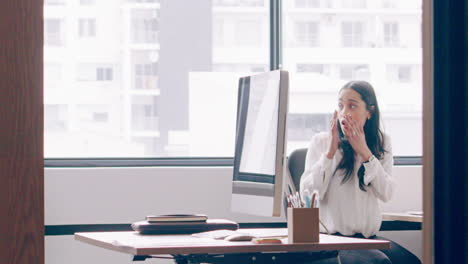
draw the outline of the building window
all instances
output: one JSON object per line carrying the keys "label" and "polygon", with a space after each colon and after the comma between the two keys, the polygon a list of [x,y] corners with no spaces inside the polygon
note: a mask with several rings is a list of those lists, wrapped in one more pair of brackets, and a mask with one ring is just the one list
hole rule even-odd
{"label": "building window", "polygon": [[315,47],[319,46],[319,29],[318,22],[308,21],[297,21],[295,24],[295,32],[296,46],[301,47]]}
{"label": "building window", "polygon": [[109,67],[98,67],[96,70],[96,80],[99,81],[112,81],[113,79],[113,69]]}
{"label": "building window", "polygon": [[131,106],[132,111],[131,115],[132,119],[132,130],[137,131],[154,131],[158,129],[159,122],[158,115],[158,104],[156,96],[147,96],[139,95],[132,97],[132,108]]}
{"label": "building window", "polygon": [[152,10],[144,9],[139,10],[132,10],[131,15],[131,27],[132,43],[156,43],[160,40],[158,39],[159,29],[159,9],[150,9]]}
{"label": "building window", "polygon": [[295,7],[298,8],[319,8],[320,6],[320,0],[295,0]]}
{"label": "building window", "polygon": [[322,64],[297,64],[296,68],[296,72],[301,73],[313,73],[324,74],[324,65]]}
{"label": "building window", "polygon": [[100,104],[80,104],[76,106],[75,114],[76,116],[76,127],[81,130],[94,131],[100,131],[110,129],[109,124],[105,124],[109,122],[109,111],[110,105]]}
{"label": "building window", "polygon": [[399,43],[399,27],[398,23],[394,22],[390,22],[388,23],[384,23],[384,45],[387,47],[398,47]]}
{"label": "building window", "polygon": [[132,81],[132,89],[143,90],[158,89],[158,61],[159,53],[154,50],[149,51],[133,51],[131,56],[132,64],[132,69],[131,73]]}
{"label": "building window", "polygon": [[44,104],[44,123],[45,129],[49,132],[63,132],[67,130],[67,120],[69,120],[68,109],[67,105],[59,104]]}
{"label": "building window", "polygon": [[82,18],[78,20],[79,24],[79,37],[83,38],[86,37],[95,37],[96,35],[96,19],[94,18]]}
{"label": "building window", "polygon": [[135,3],[158,3],[161,1],[159,0],[128,0],[128,2]]}
{"label": "building window", "polygon": [[339,74],[340,79],[345,80],[368,80],[370,76],[369,68],[368,65],[342,65],[338,68],[340,69]]}
{"label": "building window", "polygon": [[255,7],[259,7],[264,6],[264,1],[266,0],[213,0],[213,6],[225,6],[229,7],[240,6]]}
{"label": "building window", "polygon": [[44,41],[46,46],[63,46],[63,24],[62,20],[58,19],[45,19],[44,24],[45,37]]}
{"label": "building window", "polygon": [[94,112],[93,115],[93,122],[95,122],[104,123],[108,121],[108,113],[106,112]]}
{"label": "building window", "polygon": [[80,5],[93,5],[95,4],[95,0],[80,0]]}
{"label": "building window", "polygon": [[157,63],[149,63],[147,64],[135,64],[135,89],[154,89],[156,84],[157,68]]}
{"label": "building window", "polygon": [[409,66],[400,66],[398,69],[398,78],[399,82],[406,83],[408,83],[412,81],[412,76],[411,67]]}
{"label": "building window", "polygon": [[366,0],[341,0],[342,7],[345,8],[366,8]]}
{"label": "building window", "polygon": [[388,65],[387,68],[387,80],[392,83],[409,83],[413,81],[412,70],[413,69],[412,65]]}
{"label": "building window", "polygon": [[65,0],[45,0],[45,5],[65,5]]}
{"label": "building window", "polygon": [[343,47],[363,47],[363,42],[364,37],[363,28],[363,22],[357,21],[344,21],[346,22],[342,22],[342,43]]}
{"label": "building window", "polygon": [[290,113],[287,118],[288,128],[287,137],[288,135],[288,141],[301,141],[308,142],[313,135],[326,130],[329,123],[330,114],[295,113]]}
{"label": "building window", "polygon": [[89,64],[79,64],[78,67],[77,80],[80,81],[113,81],[114,77],[113,68],[112,66],[103,65]]}
{"label": "building window", "polygon": [[382,7],[385,8],[397,8],[397,1],[395,0],[382,0]]}

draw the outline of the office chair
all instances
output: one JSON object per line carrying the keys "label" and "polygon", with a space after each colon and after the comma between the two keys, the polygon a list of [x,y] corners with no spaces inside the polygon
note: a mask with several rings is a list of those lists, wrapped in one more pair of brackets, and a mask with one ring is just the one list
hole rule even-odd
{"label": "office chair", "polygon": [[307,152],[307,148],[301,148],[293,151],[290,155],[288,159],[288,166],[290,174],[295,186],[296,190],[299,191],[300,185],[300,179],[304,171],[305,165],[305,160]]}

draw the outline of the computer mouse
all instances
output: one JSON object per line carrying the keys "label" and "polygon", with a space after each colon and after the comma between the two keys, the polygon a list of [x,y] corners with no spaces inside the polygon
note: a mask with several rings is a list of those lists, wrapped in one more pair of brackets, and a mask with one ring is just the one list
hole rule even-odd
{"label": "computer mouse", "polygon": [[229,241],[251,241],[254,237],[254,236],[247,234],[233,234],[224,238],[224,240]]}

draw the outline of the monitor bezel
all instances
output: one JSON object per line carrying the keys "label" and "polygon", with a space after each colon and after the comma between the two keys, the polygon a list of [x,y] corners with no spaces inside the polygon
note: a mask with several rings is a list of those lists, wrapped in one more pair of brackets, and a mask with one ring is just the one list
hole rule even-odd
{"label": "monitor bezel", "polygon": [[[236,140],[233,174],[232,199],[232,203],[234,203],[236,194],[245,195],[251,195],[253,200],[257,196],[268,197],[272,197],[272,211],[270,216],[281,216],[283,204],[283,182],[286,175],[286,142],[288,105],[289,85],[289,75],[287,71],[277,70],[260,74],[276,74],[278,71],[280,76],[279,87],[277,119],[278,120],[277,127],[276,147],[275,160],[275,174],[271,175],[255,173],[243,172],[239,172],[245,135],[245,126],[249,103],[250,85],[251,77],[256,75],[242,77],[239,80],[237,109]],[[252,210],[245,210],[247,213],[251,214]],[[249,181],[249,179],[255,179],[255,181]]]}

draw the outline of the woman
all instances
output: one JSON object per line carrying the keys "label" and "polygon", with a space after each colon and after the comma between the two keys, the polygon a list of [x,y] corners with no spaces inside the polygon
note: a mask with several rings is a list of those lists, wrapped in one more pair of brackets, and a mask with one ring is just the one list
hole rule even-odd
{"label": "woman", "polygon": [[[380,228],[382,219],[378,200],[386,202],[391,199],[394,189],[394,182],[392,176],[393,156],[389,137],[381,132],[379,108],[374,90],[369,83],[362,81],[350,81],[339,91],[338,108],[333,115],[328,133],[321,133],[313,137],[309,146],[306,159],[305,170],[301,178],[300,189],[302,194],[318,190],[320,197],[320,218],[326,229],[321,225],[321,231],[339,235],[377,239],[385,239],[375,236]],[[391,250],[349,250],[340,252],[341,263],[421,263],[417,257],[391,240]]]}

